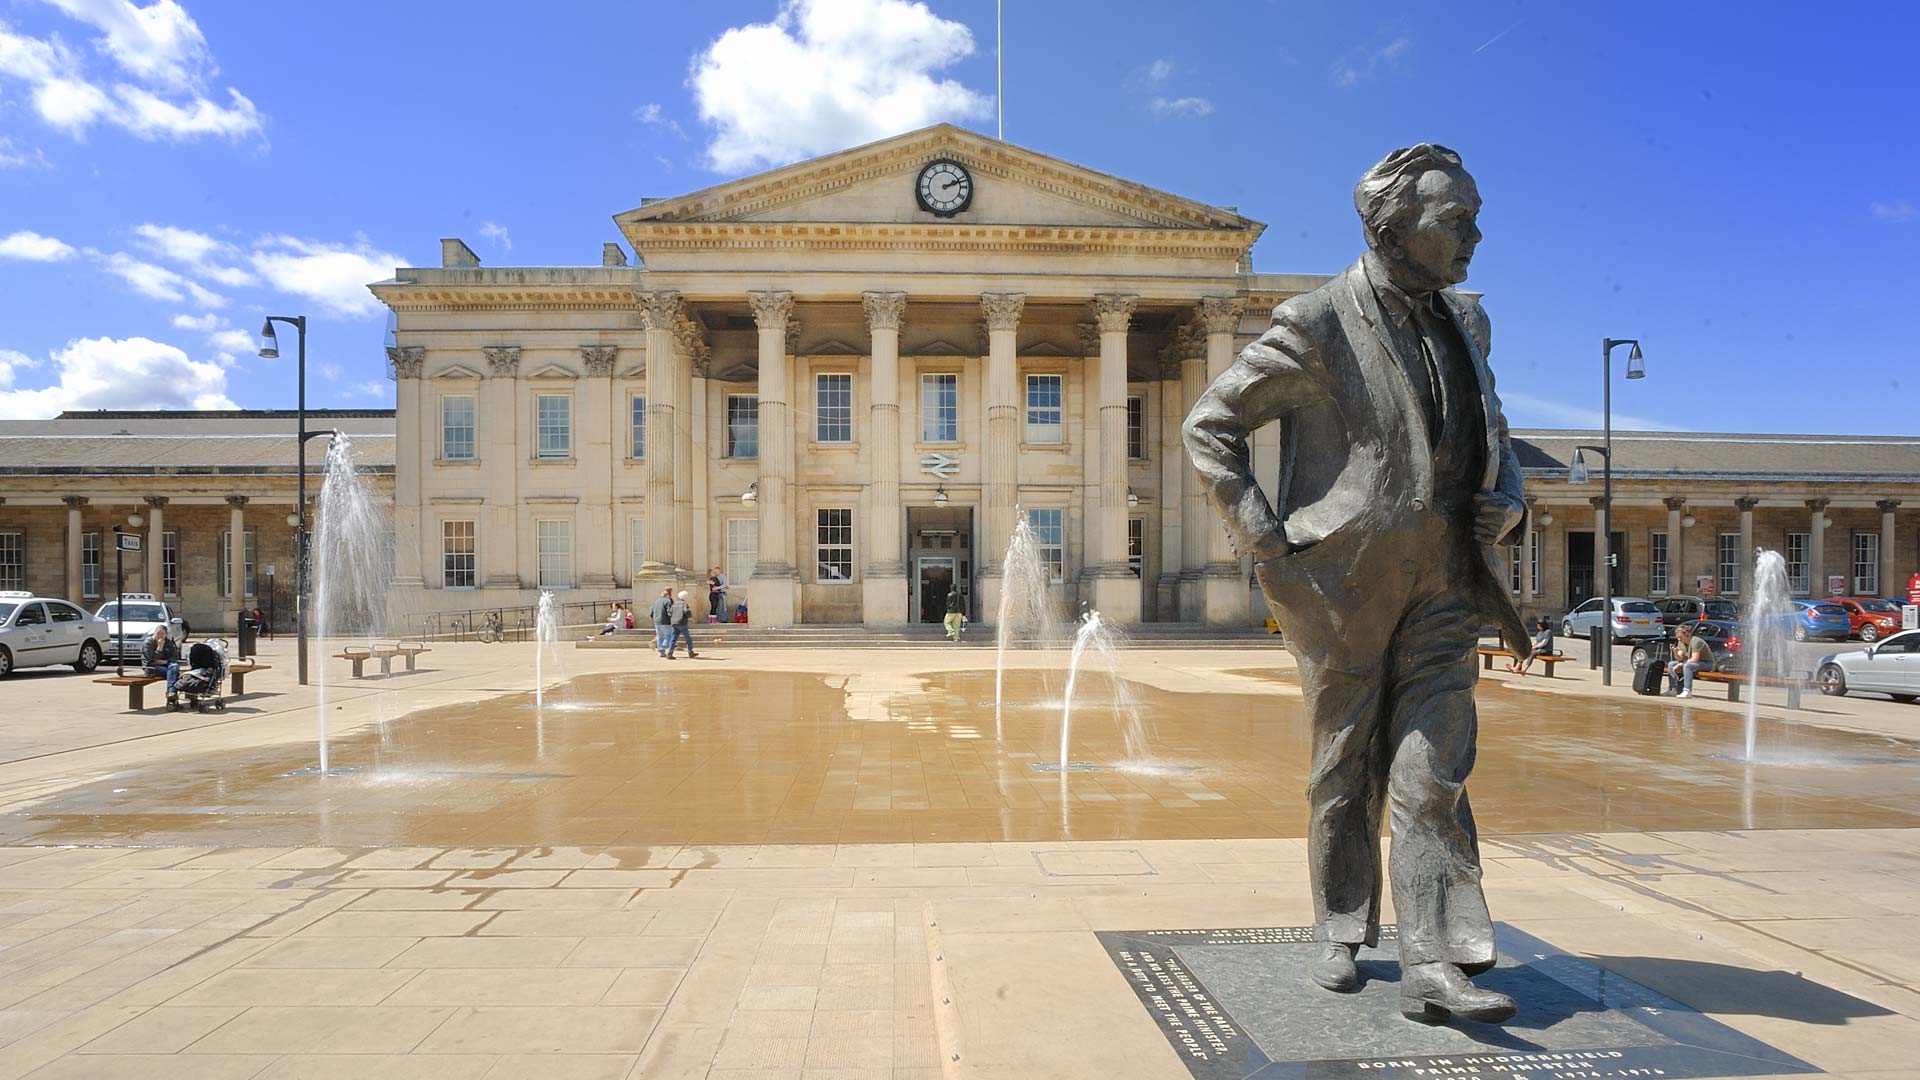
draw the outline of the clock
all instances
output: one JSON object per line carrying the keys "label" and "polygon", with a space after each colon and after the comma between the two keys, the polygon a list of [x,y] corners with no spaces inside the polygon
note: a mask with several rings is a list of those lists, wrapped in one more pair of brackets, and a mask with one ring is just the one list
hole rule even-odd
{"label": "clock", "polygon": [[919,173],[915,187],[918,203],[922,209],[941,217],[953,217],[969,207],[973,190],[973,178],[962,164],[949,159],[938,159],[928,163]]}

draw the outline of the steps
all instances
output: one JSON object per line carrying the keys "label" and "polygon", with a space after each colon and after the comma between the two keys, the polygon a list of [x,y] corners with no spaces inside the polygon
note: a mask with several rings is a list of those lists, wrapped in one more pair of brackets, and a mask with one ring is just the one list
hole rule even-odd
{"label": "steps", "polygon": [[[859,649],[992,648],[996,645],[993,628],[970,625],[958,644],[947,641],[943,627],[937,624],[876,627],[857,625],[806,625],[782,628],[737,624],[696,624],[692,629],[696,647],[747,648]],[[1159,649],[1245,648],[1281,648],[1281,638],[1258,628],[1227,628],[1181,623],[1149,623],[1125,628],[1125,647]],[[575,641],[576,647],[591,649],[650,649],[655,646],[652,629],[623,630]],[[1071,635],[1063,634],[1043,643],[1021,638],[1020,648],[1044,647],[1071,648]]]}

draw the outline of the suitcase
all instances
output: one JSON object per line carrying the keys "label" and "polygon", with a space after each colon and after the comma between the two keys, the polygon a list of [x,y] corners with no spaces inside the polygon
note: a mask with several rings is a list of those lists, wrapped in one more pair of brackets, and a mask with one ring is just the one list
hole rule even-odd
{"label": "suitcase", "polygon": [[1665,664],[1650,658],[1648,662],[1635,669],[1633,681],[1633,688],[1636,693],[1643,695],[1657,695],[1662,693],[1666,668]]}

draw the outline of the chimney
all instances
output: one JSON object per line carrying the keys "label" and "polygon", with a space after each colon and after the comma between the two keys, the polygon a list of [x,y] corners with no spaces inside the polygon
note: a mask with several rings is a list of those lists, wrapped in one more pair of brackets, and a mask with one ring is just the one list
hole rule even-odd
{"label": "chimney", "polygon": [[480,266],[480,258],[459,238],[443,238],[441,242],[442,268],[476,268]]}
{"label": "chimney", "polygon": [[609,242],[603,243],[602,262],[603,267],[615,267],[627,265],[628,261],[624,251],[618,243]]}

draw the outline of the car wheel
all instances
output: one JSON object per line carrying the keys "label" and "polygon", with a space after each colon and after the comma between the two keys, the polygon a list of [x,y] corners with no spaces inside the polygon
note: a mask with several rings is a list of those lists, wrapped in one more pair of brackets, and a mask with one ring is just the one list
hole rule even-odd
{"label": "car wheel", "polygon": [[13,669],[13,658],[11,652],[4,647],[0,647],[0,677],[5,677],[10,674]]}
{"label": "car wheel", "polygon": [[1570,620],[1563,620],[1562,629],[1563,636],[1570,637],[1576,637],[1573,625]]}
{"label": "car wheel", "polygon": [[1793,633],[1793,639],[1797,642],[1804,642],[1808,640],[1808,632],[1804,626],[1795,626]]}
{"label": "car wheel", "polygon": [[1880,634],[1876,624],[1868,623],[1862,626],[1860,630],[1860,640],[1865,643],[1872,643],[1878,640]]}
{"label": "car wheel", "polygon": [[1645,667],[1651,658],[1650,651],[1643,646],[1635,646],[1631,654],[1631,665],[1637,669]]}
{"label": "car wheel", "polygon": [[98,667],[101,659],[101,649],[95,641],[87,640],[81,647],[77,661],[72,665],[75,671],[81,673],[90,673]]}
{"label": "car wheel", "polygon": [[1846,692],[1846,686],[1844,673],[1837,665],[1829,663],[1821,667],[1818,677],[1823,693],[1830,696],[1843,696]]}

